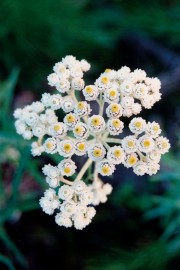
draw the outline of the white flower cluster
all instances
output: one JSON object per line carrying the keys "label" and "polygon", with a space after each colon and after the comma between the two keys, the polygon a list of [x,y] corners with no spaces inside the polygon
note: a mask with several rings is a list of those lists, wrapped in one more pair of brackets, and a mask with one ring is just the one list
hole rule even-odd
{"label": "white flower cluster", "polygon": [[[40,102],[34,102],[22,109],[15,110],[14,115],[16,119],[15,126],[18,134],[22,135],[24,139],[30,139],[36,137],[38,141],[32,142],[32,156],[40,156],[43,152],[60,155],[63,159],[57,166],[47,165],[43,166],[43,172],[46,177],[46,181],[49,187],[40,201],[40,205],[47,214],[53,214],[55,210],[59,209],[60,213],[56,214],[56,224],[70,228],[73,224],[76,229],[82,229],[89,223],[95,214],[94,208],[89,206],[105,202],[112,189],[111,184],[104,184],[97,175],[108,176],[112,175],[118,164],[122,164],[127,168],[132,167],[135,175],[154,174],[158,172],[161,155],[169,150],[170,145],[168,139],[160,135],[161,131],[159,124],[155,122],[147,122],[140,117],[135,117],[130,121],[129,128],[133,134],[120,138],[124,128],[124,123],[121,118],[139,114],[143,107],[149,109],[161,98],[160,88],[161,84],[157,78],[148,78],[144,70],[136,69],[132,73],[128,67],[123,67],[117,71],[108,69],[96,80],[94,84],[85,86],[83,78],[84,73],[89,70],[90,64],[85,60],[78,61],[74,56],[67,56],[53,66],[53,73],[48,76],[48,82],[50,86],[55,87],[58,92],[54,94],[44,93]],[[74,155],[89,157],[81,169],[77,170],[77,166],[73,160]],[[83,179],[89,169],[95,168],[91,178],[93,182],[88,186],[84,184]],[[90,104],[92,100],[99,105],[99,112],[93,113]],[[75,174],[78,173],[73,183],[67,179]],[[60,109],[63,119],[56,117]],[[94,161],[95,166],[91,166]]]}
{"label": "white flower cluster", "polygon": [[92,203],[93,198],[93,194],[88,186],[84,182],[79,180],[80,181],[74,181],[72,186],[66,185],[62,185],[59,189],[57,194],[55,190],[50,188],[45,191],[44,196],[40,200],[40,204],[43,210],[47,214],[52,215],[55,210],[60,210],[60,212],[56,212],[55,221],[59,226],[70,227],[74,226],[77,229],[81,230],[87,226],[90,223],[96,212],[93,206],[87,206]]}

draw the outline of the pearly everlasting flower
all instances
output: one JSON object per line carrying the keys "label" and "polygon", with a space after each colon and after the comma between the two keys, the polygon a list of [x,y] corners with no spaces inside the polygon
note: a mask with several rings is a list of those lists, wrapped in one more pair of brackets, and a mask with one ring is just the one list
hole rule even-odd
{"label": "pearly everlasting flower", "polygon": [[78,139],[84,139],[88,137],[89,133],[88,126],[86,124],[82,123],[77,123],[74,128],[73,130],[74,136]]}
{"label": "pearly everlasting flower", "polygon": [[89,158],[90,158],[94,161],[98,161],[103,159],[106,153],[106,151],[103,145],[101,144],[94,144],[94,145],[88,148],[88,154]]}
{"label": "pearly everlasting flower", "polygon": [[107,107],[106,112],[107,116],[111,118],[120,118],[118,117],[122,116],[122,108],[120,104],[116,103],[112,103]]}
{"label": "pearly everlasting flower", "polygon": [[166,138],[162,136],[161,136],[157,138],[155,144],[156,142],[156,146],[160,154],[165,154],[167,151],[168,153],[168,151],[170,147],[169,140]]}
{"label": "pearly everlasting flower", "polygon": [[58,165],[59,170],[61,175],[66,176],[72,176],[74,174],[77,167],[76,168],[75,162],[70,159],[65,159],[61,161]]}
{"label": "pearly everlasting flower", "polygon": [[74,109],[74,113],[81,117],[84,116],[89,115],[91,111],[90,105],[85,101],[80,101],[82,102],[78,102],[75,107]]}
{"label": "pearly everlasting flower", "polygon": [[137,141],[135,137],[133,136],[129,136],[125,137],[122,141],[122,147],[126,153],[128,153],[135,152],[137,149]]}
{"label": "pearly everlasting flower", "polygon": [[103,117],[99,115],[94,115],[88,119],[88,126],[90,130],[94,133],[99,133],[103,131],[105,127],[105,122]]}
{"label": "pearly everlasting flower", "polygon": [[[161,129],[159,124],[155,122],[147,122],[142,118],[137,116],[143,108],[150,109],[161,97],[160,88],[162,83],[156,78],[149,78],[144,70],[138,69],[131,71],[126,65],[118,70],[107,68],[96,80],[94,84],[85,85],[84,75],[90,68],[90,64],[84,59],[79,61],[73,55],[68,55],[54,65],[52,73],[47,77],[48,83],[56,92],[43,94],[40,101],[35,102],[20,109],[16,109],[14,113],[16,132],[27,140],[31,140],[31,152],[33,156],[39,156],[44,152],[60,156],[59,163],[55,165],[47,164],[42,169],[48,187],[40,201],[40,205],[45,213],[51,215],[55,212],[55,221],[59,226],[72,227],[81,230],[90,224],[96,213],[94,206],[107,201],[109,195],[112,191],[112,187],[109,183],[104,184],[98,176],[109,176],[113,174],[116,166],[122,164],[127,168],[131,168],[136,175],[141,176],[147,174],[151,176],[157,173],[160,168],[160,157],[169,150],[170,146],[169,140],[161,135]],[[84,156],[86,160],[83,165],[72,160],[75,154],[79,157]],[[136,116],[127,122],[120,117]],[[123,134],[126,122],[130,133]]]}
{"label": "pearly everlasting flower", "polygon": [[53,154],[57,152],[57,142],[55,138],[53,137],[47,139],[46,140],[44,143],[44,146],[43,144],[46,153]]}
{"label": "pearly everlasting flower", "polygon": [[57,147],[57,150],[61,156],[65,157],[69,157],[73,155],[74,153],[74,145],[71,140],[62,140],[64,141],[60,141]]}
{"label": "pearly everlasting flower", "polygon": [[124,123],[117,118],[112,119],[108,120],[107,125],[108,132],[112,135],[117,135],[121,133],[122,133],[124,127]]}
{"label": "pearly everlasting flower", "polygon": [[71,130],[73,129],[78,122],[79,120],[79,118],[76,114],[71,113],[67,114],[64,118],[64,122],[68,129]]}
{"label": "pearly everlasting flower", "polygon": [[112,175],[115,169],[115,167],[113,163],[106,159],[104,159],[98,163],[97,166],[97,170],[100,174],[104,176],[108,176]]}
{"label": "pearly everlasting flower", "polygon": [[87,150],[87,145],[86,141],[81,140],[77,140],[79,141],[76,141],[74,145],[75,149],[75,154],[79,156],[82,156],[86,154]]}
{"label": "pearly everlasting flower", "polygon": [[68,96],[64,96],[62,100],[62,108],[65,113],[68,113],[74,110],[76,104],[74,100],[73,101],[72,97]]}
{"label": "pearly everlasting flower", "polygon": [[130,129],[132,133],[139,134],[141,134],[143,131],[144,133],[144,131],[146,127],[146,121],[140,117],[136,118],[134,118],[130,121],[129,128]]}
{"label": "pearly everlasting flower", "polygon": [[107,155],[107,159],[110,160],[108,161],[114,164],[119,164],[123,162],[125,155],[124,151],[123,150],[120,146],[113,146],[115,147],[111,147],[108,151]]}
{"label": "pearly everlasting flower", "polygon": [[88,85],[90,86],[86,86],[83,90],[83,94],[86,100],[89,101],[96,100],[97,96],[98,98],[99,93],[98,88],[92,85]]}

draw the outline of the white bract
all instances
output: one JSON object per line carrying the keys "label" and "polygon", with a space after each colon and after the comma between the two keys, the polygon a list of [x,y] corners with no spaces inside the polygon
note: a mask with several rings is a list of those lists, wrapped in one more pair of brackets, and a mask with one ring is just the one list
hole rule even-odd
{"label": "white bract", "polygon": [[[156,174],[160,167],[159,163],[162,155],[168,151],[170,147],[169,140],[161,135],[161,129],[159,124],[155,122],[146,122],[142,117],[134,117],[129,122],[130,134],[122,136],[126,120],[120,118],[135,116],[140,113],[143,107],[149,109],[161,98],[160,88],[161,84],[159,79],[147,77],[146,72],[139,69],[132,71],[126,66],[122,67],[118,71],[107,69],[97,79],[94,84],[86,85],[83,76],[90,68],[90,64],[85,60],[78,61],[75,57],[70,55],[65,57],[53,67],[53,71],[48,77],[48,84],[57,90],[55,94],[44,93],[39,101],[35,102],[21,109],[16,109],[14,113],[16,130],[19,135],[28,140],[35,138],[31,145],[31,152],[33,156],[40,156],[44,151],[48,154],[59,156],[59,162],[56,166],[49,164],[45,165],[42,170],[46,181],[49,186],[40,200],[40,204],[44,212],[51,215],[55,212],[55,221],[59,226],[72,227],[81,230],[90,223],[96,212],[93,206],[107,201],[107,196],[112,192],[112,186],[101,181],[98,175],[107,176],[112,175],[119,164],[123,164],[126,168],[131,168],[136,175],[141,176],[145,174],[151,175]],[[83,156],[87,158],[86,162],[78,160]],[[75,164],[77,159],[82,166]],[[72,175],[75,180],[71,181]],[[63,116],[60,120],[59,114]]]}

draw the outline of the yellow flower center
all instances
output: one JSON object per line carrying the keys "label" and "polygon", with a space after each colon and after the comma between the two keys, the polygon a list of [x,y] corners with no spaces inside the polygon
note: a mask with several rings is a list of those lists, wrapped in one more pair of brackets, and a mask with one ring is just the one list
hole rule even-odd
{"label": "yellow flower center", "polygon": [[107,77],[103,77],[102,76],[101,81],[103,84],[108,84],[109,80],[109,78]]}
{"label": "yellow flower center", "polygon": [[47,142],[46,145],[47,148],[50,149],[52,148],[53,144],[51,142]]}
{"label": "yellow flower center", "polygon": [[168,145],[167,142],[162,142],[161,146],[162,144],[162,148],[167,148]]}
{"label": "yellow flower center", "polygon": [[60,125],[55,125],[54,128],[55,131],[58,131],[62,129]]}
{"label": "yellow flower center", "polygon": [[144,147],[149,147],[151,144],[152,143],[148,140],[144,140],[143,143]]}
{"label": "yellow flower center", "polygon": [[116,95],[116,90],[113,89],[112,88],[109,92],[110,97],[115,97]]}
{"label": "yellow flower center", "polygon": [[78,105],[78,109],[82,110],[82,108],[83,110],[85,106],[83,102],[79,102]]}
{"label": "yellow flower center", "polygon": [[68,143],[66,143],[63,148],[64,148],[65,153],[66,152],[70,152],[72,148],[72,145]]}
{"label": "yellow flower center", "polygon": [[116,119],[112,121],[112,124],[115,128],[119,128],[121,124],[120,120],[118,119]]}
{"label": "yellow flower center", "polygon": [[159,127],[160,126],[157,125],[153,126],[153,131],[157,132],[158,130],[159,132]]}
{"label": "yellow flower center", "polygon": [[113,104],[111,107],[112,112],[114,113],[118,113],[119,111],[119,107],[120,109],[119,104]]}
{"label": "yellow flower center", "polygon": [[128,147],[133,148],[135,146],[135,142],[131,140],[127,142]]}
{"label": "yellow flower center", "polygon": [[119,158],[119,156],[120,158],[122,154],[121,150],[118,149],[114,151],[114,156]]}
{"label": "yellow flower center", "polygon": [[84,151],[85,149],[85,144],[84,143],[80,143],[78,144],[78,148],[80,151]]}
{"label": "yellow flower center", "polygon": [[98,157],[100,157],[102,154],[102,150],[100,149],[95,149],[93,152],[93,156]]}
{"label": "yellow flower center", "polygon": [[75,133],[79,134],[83,131],[83,127],[79,126],[78,125],[75,129]]}
{"label": "yellow flower center", "polygon": [[75,117],[72,115],[68,115],[67,118],[67,122],[71,123],[75,121]]}
{"label": "yellow flower center", "polygon": [[97,126],[100,125],[100,119],[98,117],[94,117],[91,122],[91,123],[93,126]]}
{"label": "yellow flower center", "polygon": [[102,172],[105,174],[108,174],[110,171],[110,169],[108,165],[104,165],[102,168]]}
{"label": "yellow flower center", "polygon": [[142,122],[138,121],[136,122],[135,123],[135,127],[138,128],[142,128]]}
{"label": "yellow flower center", "polygon": [[130,156],[132,157],[129,157],[127,161],[130,165],[134,165],[137,161],[137,158],[134,156]]}
{"label": "yellow flower center", "polygon": [[105,73],[107,73],[111,72],[111,69],[107,69],[106,68]]}
{"label": "yellow flower center", "polygon": [[87,93],[90,94],[94,93],[93,92],[93,88],[89,86],[88,86],[85,88]]}
{"label": "yellow flower center", "polygon": [[63,71],[64,73],[66,69],[63,67],[58,70],[63,73]]}
{"label": "yellow flower center", "polygon": [[71,168],[69,167],[65,167],[64,170],[65,173],[70,173],[71,172]]}

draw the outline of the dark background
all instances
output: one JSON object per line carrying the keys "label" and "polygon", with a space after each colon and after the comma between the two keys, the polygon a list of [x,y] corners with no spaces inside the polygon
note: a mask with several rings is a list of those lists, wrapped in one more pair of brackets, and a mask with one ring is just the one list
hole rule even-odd
{"label": "dark background", "polygon": [[[179,92],[180,72],[180,2],[173,0],[130,1],[80,0],[73,1],[65,0],[0,0],[0,184],[0,269],[35,270],[59,269],[68,270],[153,270],[180,269],[180,190],[179,147],[180,130],[179,126],[180,104]],[[132,69],[139,68],[144,69],[150,77],[155,76],[160,77],[162,84],[162,100],[150,110],[145,110],[141,115],[147,120],[159,121],[165,134],[171,141],[171,151],[162,157],[161,170],[155,177],[137,177],[129,170],[120,165],[112,178],[103,180],[110,182],[114,188],[113,192],[110,196],[108,202],[97,207],[97,213],[91,224],[82,231],[62,228],[56,225],[53,218],[46,215],[39,208],[38,201],[46,185],[40,168],[47,161],[47,157],[31,158],[30,153],[29,143],[24,141],[15,132],[12,114],[14,109],[25,105],[39,99],[42,93],[46,91],[52,91],[47,86],[46,78],[55,63],[67,54],[74,55],[79,59],[85,59],[93,65],[91,69],[85,76],[87,84],[94,81],[105,68],[119,69],[123,65],[127,65]]]}

